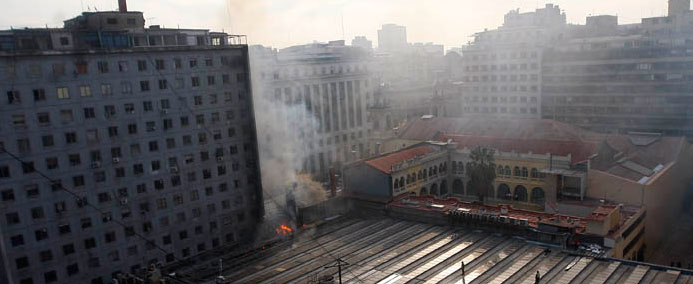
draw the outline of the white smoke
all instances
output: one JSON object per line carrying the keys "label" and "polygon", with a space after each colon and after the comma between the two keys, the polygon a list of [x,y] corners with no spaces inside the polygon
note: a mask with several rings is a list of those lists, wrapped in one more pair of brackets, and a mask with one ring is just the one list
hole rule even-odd
{"label": "white smoke", "polygon": [[[293,219],[293,212],[287,212],[286,203],[287,192],[292,191],[298,206],[307,206],[326,199],[325,189],[305,172],[310,170],[310,165],[307,161],[310,154],[310,146],[316,139],[319,123],[311,113],[307,111],[302,90],[302,86],[297,83],[281,84],[282,94],[279,98],[275,98],[274,91],[275,87],[271,79],[275,61],[267,60],[251,48],[250,57],[252,69],[255,114],[258,137],[258,144],[265,203],[265,218],[269,220],[276,219],[281,215]],[[291,88],[291,96],[285,96],[284,87]]]}

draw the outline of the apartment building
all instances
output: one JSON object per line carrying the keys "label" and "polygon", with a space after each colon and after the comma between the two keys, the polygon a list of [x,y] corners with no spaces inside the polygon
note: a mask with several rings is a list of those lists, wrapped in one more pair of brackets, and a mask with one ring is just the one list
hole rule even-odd
{"label": "apartment building", "polygon": [[534,12],[520,13],[516,9],[505,15],[503,26],[496,29],[480,32],[475,35],[474,41],[464,47],[462,62],[464,74],[461,79],[464,83],[458,101],[459,109],[456,113],[462,116],[473,115],[506,116],[529,118],[540,118],[541,84],[541,67],[544,47],[560,36],[560,31],[566,24],[566,18],[558,6],[547,4],[545,8],[538,9]]}
{"label": "apartment building", "polygon": [[670,135],[693,135],[693,125],[690,120],[693,114],[692,80],[693,60],[691,29],[689,23],[693,18],[690,8],[690,1],[670,1],[670,13],[667,17],[645,18],[640,24],[619,25],[617,16],[588,17],[587,25],[572,27],[569,32],[571,38],[556,44],[544,55],[542,117],[569,123],[603,132],[624,133],[629,131],[654,132]]}
{"label": "apartment building", "polygon": [[0,102],[0,206],[2,230],[0,234],[0,283],[108,283],[119,273],[141,274],[142,269],[152,264],[163,264],[187,258],[219,246],[236,244],[253,235],[256,218],[262,215],[262,200],[249,75],[248,48],[238,37],[198,29],[166,29],[154,26],[145,29],[143,13],[126,11],[124,0],[120,12],[88,12],[66,21],[63,29],[28,29],[0,31],[0,88],[6,96]]}

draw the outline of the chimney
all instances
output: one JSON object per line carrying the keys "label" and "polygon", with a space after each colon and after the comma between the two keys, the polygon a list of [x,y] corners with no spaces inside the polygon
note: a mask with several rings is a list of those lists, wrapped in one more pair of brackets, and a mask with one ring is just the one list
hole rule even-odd
{"label": "chimney", "polygon": [[127,0],[118,0],[119,12],[127,12]]}

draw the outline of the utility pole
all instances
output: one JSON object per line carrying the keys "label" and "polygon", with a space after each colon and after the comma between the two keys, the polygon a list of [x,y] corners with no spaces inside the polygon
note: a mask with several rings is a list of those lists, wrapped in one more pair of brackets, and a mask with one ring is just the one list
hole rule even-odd
{"label": "utility pole", "polygon": [[344,261],[340,258],[338,258],[335,260],[336,264],[331,266],[327,266],[324,268],[332,268],[337,267],[338,269],[338,274],[339,284],[342,284],[342,280],[341,273],[342,265],[346,266],[349,265],[348,263]]}

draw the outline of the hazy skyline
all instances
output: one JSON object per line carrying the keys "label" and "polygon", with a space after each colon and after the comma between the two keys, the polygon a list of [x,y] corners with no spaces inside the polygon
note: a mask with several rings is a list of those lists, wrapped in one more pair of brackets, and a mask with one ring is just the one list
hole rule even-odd
{"label": "hazy skyline", "polygon": [[[345,38],[348,44],[354,36],[365,35],[377,47],[377,31],[383,23],[394,23],[406,26],[409,42],[432,42],[446,45],[445,49],[460,46],[470,40],[469,36],[486,28],[493,29],[502,24],[503,17],[508,11],[519,8],[521,12],[529,12],[548,3],[558,4],[567,15],[568,23],[583,24],[587,15],[612,14],[619,16],[619,23],[634,23],[645,17],[662,16],[666,14],[667,0],[643,0],[635,6],[634,1],[618,0],[556,0],[552,1],[512,0],[489,0],[483,1],[461,0],[432,0],[428,1],[408,0],[200,0],[193,1],[185,0],[129,0],[128,5],[129,11],[143,11],[148,25],[161,25],[166,27],[201,28],[248,35],[249,44],[261,44],[278,48],[318,41],[325,41]],[[5,29],[23,27],[62,27],[62,21],[74,17],[82,11],[92,10],[107,11],[117,9],[117,0],[71,0],[59,1],[37,0],[6,0],[3,4],[5,15],[0,21],[0,28]]]}

